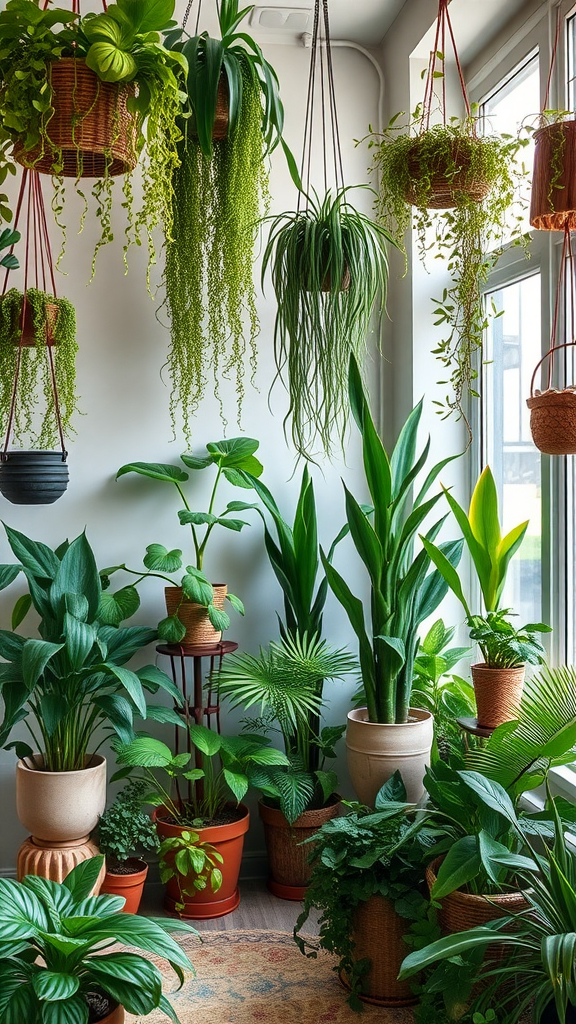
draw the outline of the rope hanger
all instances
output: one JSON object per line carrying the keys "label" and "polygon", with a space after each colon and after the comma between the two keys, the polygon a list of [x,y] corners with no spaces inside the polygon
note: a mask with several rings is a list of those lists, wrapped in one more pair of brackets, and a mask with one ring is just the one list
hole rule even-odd
{"label": "rope hanger", "polygon": [[441,64],[442,87],[441,110],[444,125],[446,123],[446,79],[445,68],[447,35],[449,38],[454,56],[467,117],[471,117],[471,108],[461,64],[456,45],[455,38],[448,8],[451,0],[439,0],[434,47],[431,52],[427,71],[420,126],[420,131],[429,130],[434,96],[434,82],[437,71],[437,64]]}
{"label": "rope hanger", "polygon": [[[336,191],[344,187],[344,179],[339,127],[336,100],[328,5],[328,0],[315,0],[310,64],[308,84],[301,170],[301,178],[306,198],[306,208],[311,187],[312,167],[312,156],[314,133],[314,120],[317,92],[320,91],[322,133],[322,160],[324,189],[327,193],[331,184],[330,171]],[[298,209],[300,209],[301,197],[299,192],[298,201]]]}

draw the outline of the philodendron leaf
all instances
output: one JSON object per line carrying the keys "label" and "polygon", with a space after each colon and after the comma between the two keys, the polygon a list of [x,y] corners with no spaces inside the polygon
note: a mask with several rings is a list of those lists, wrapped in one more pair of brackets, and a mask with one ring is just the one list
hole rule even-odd
{"label": "philodendron leaf", "polygon": [[182,587],[184,595],[189,601],[208,607],[211,603],[213,599],[213,588],[211,584],[204,579],[203,580],[194,575],[187,573],[182,580]]}
{"label": "philodendron leaf", "polygon": [[152,571],[165,572],[174,572],[178,570],[182,567],[182,551],[178,549],[169,550],[161,544],[152,544],[147,546],[146,551],[147,552],[143,560],[145,567]]}
{"label": "philodendron leaf", "polygon": [[245,615],[245,609],[242,601],[236,596],[232,594],[227,594],[226,599],[230,602],[232,606],[237,612],[243,616]]}
{"label": "philodendron leaf", "polygon": [[91,45],[86,56],[86,64],[92,70],[105,82],[131,81],[137,72],[137,65],[133,56],[112,43],[104,42],[96,42]]}
{"label": "philodendron leaf", "polygon": [[128,473],[136,473],[150,478],[173,483],[179,483],[187,481],[190,477],[180,467],[167,464],[150,463],[140,462],[134,462],[123,466],[119,469],[116,475],[116,479]]}
{"label": "philodendron leaf", "polygon": [[158,627],[158,637],[167,644],[180,643],[186,634],[186,628],[179,619],[177,615],[170,615],[159,622]]}
{"label": "philodendron leaf", "polygon": [[214,456],[216,461],[223,467],[245,468],[244,463],[259,449],[259,442],[255,439],[247,437],[239,437],[206,444],[207,451]]}
{"label": "philodendron leaf", "polygon": [[222,745],[222,737],[205,726],[197,724],[193,724],[189,728],[190,735],[193,743],[201,751],[208,756],[212,756],[217,753]]}
{"label": "philodendron leaf", "polygon": [[219,609],[213,604],[207,605],[208,616],[213,627],[217,630],[222,631],[227,630],[230,626],[230,620],[228,614]]}
{"label": "philodendron leaf", "polygon": [[101,595],[96,617],[102,624],[116,626],[133,615],[140,606],[140,598],[135,586],[129,585],[113,593],[105,592]]}

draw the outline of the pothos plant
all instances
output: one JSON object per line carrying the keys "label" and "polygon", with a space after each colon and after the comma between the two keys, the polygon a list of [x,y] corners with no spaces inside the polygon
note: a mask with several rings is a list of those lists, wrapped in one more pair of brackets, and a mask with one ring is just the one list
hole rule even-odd
{"label": "pothos plant", "polygon": [[[216,473],[208,504],[208,511],[192,511],[182,487],[190,477],[180,466],[153,463],[135,462],[122,466],[117,473],[118,478],[130,472],[175,486],[184,508],[178,512],[180,525],[190,527],[195,564],[186,565],[186,572],[181,581],[183,601],[188,600],[206,607],[210,621],[216,630],[226,630],[230,625],[228,614],[215,606],[213,586],[203,571],[204,557],[208,542],[216,526],[239,533],[247,523],[233,514],[254,508],[253,504],[242,501],[230,501],[220,513],[216,512],[216,499],[219,485],[223,476],[231,484],[245,488],[250,488],[248,473],[253,478],[261,475],[263,467],[254,454],[259,446],[259,441],[246,437],[242,437],[206,444],[206,455],[182,454],[181,461],[188,470],[202,471],[210,467],[216,467]],[[155,543],[147,547],[144,559],[145,572],[129,569],[125,564],[107,569],[108,575],[123,570],[139,577],[154,576],[164,580],[171,586],[177,585],[169,574],[178,572],[185,563],[180,549],[169,550],[163,545]],[[179,643],[187,632],[176,611],[158,623],[159,637],[167,643]],[[244,614],[244,607],[240,599],[231,593],[225,596],[239,614]]]}
{"label": "pothos plant", "polygon": [[[446,334],[433,351],[448,376],[439,382],[451,389],[436,405],[443,418],[455,413],[469,428],[465,407],[468,395],[478,397],[475,386],[484,333],[495,310],[484,305],[482,289],[505,247],[525,242],[523,227],[524,200],[521,187],[527,172],[520,158],[522,148],[528,145],[528,135],[483,134],[476,106],[472,105],[470,115],[462,119],[454,117],[422,131],[422,109],[420,105],[407,120],[403,113],[396,114],[382,133],[371,133],[367,146],[374,149],[374,167],[379,179],[379,193],[376,208],[379,219],[406,254],[405,235],[413,217],[419,255],[424,262],[432,255],[443,260],[451,282],[438,298],[433,298],[435,325],[441,325]],[[441,179],[449,198],[436,206],[433,194]]]}
{"label": "pothos plant", "polygon": [[[132,190],[129,174],[124,179],[124,204],[128,213],[126,245],[139,240],[142,228],[147,231],[150,262],[156,261],[151,231],[162,222],[171,235],[171,172],[179,161],[176,146],[180,133],[175,120],[181,106],[181,78],[186,72],[186,59],[179,53],[169,51],[162,45],[160,32],[173,26],[174,0],[119,0],[103,13],[81,15],[57,8],[44,9],[37,0],[9,0],[0,16],[0,45],[2,68],[0,75],[0,145],[19,145],[19,160],[32,168],[47,152],[52,158],[52,172],[57,185],[52,207],[60,224],[65,192],[62,174],[62,152],[51,137],[51,121],[54,115],[54,95],[50,73],[51,64],[69,56],[84,61],[101,82],[123,85],[134,82],[138,89],[127,100],[127,109],[136,116],[132,141],[135,158],[145,149],[143,206],[135,215],[132,209]],[[98,178],[92,188],[102,235],[95,249],[113,238],[111,223],[112,187],[112,153],[107,153],[103,178]],[[81,175],[82,160],[79,154],[77,174]]]}
{"label": "pothos plant", "polygon": [[[19,443],[27,442],[40,449],[50,449],[58,446],[59,441],[50,368],[47,356],[47,344],[51,345],[63,432],[65,436],[75,432],[71,422],[73,416],[78,410],[78,397],[76,391],[76,356],[78,349],[76,338],[76,318],[74,306],[65,298],[57,298],[34,288],[29,288],[26,293],[25,320],[31,319],[34,344],[20,346],[24,296],[18,289],[10,289],[0,299],[0,430],[4,432],[7,428],[17,364],[19,362],[18,384],[12,437]],[[44,397],[44,410],[38,413],[39,395]]]}
{"label": "pothos plant", "polygon": [[[205,32],[190,36],[183,30],[172,31],[165,38],[173,53],[182,54],[188,62],[187,101],[179,125],[183,136],[178,146],[179,164],[173,171],[173,234],[167,237],[165,277],[166,305],[172,334],[168,362],[172,385],[170,405],[173,427],[180,417],[185,438],[190,441],[191,420],[202,399],[209,374],[218,400],[222,377],[235,381],[239,421],[244,391],[245,356],[248,349],[253,377],[256,369],[256,338],[259,332],[252,267],[258,221],[268,208],[268,174],[265,158],[279,143],[285,117],[278,93],[278,77],[253,38],[239,28],[254,6],[239,10],[239,0],[223,0],[217,6],[220,38],[212,38]],[[215,133],[217,113],[221,124]]]}

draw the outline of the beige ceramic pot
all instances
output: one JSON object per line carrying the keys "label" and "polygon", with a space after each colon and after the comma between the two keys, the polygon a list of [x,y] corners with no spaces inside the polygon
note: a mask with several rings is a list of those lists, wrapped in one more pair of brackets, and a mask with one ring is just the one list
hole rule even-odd
{"label": "beige ceramic pot", "polygon": [[517,717],[522,694],[525,675],[525,665],[511,668],[492,668],[483,663],[471,665],[471,670],[477,708],[477,719],[479,727],[493,729]]}
{"label": "beige ceramic pot", "polygon": [[[183,598],[182,587],[169,587],[164,589],[168,616],[176,614],[186,629],[186,633],[180,644],[185,647],[211,646],[220,642],[222,638],[222,631],[216,630],[209,619],[207,609],[203,606]],[[216,608],[220,610],[224,609],[227,590],[227,584],[213,584],[213,602]]]}
{"label": "beige ceramic pot", "polygon": [[433,717],[429,712],[419,709],[409,709],[409,722],[401,724],[370,723],[366,707],[349,712],[346,740],[348,769],[356,795],[365,804],[373,807],[378,790],[398,769],[401,773],[409,802],[418,802],[424,794],[423,779],[426,767],[430,762],[430,755],[433,738]]}
{"label": "beige ceramic pot", "polygon": [[[18,762],[16,772],[16,804],[18,817],[21,823],[34,838],[47,843],[64,843],[87,838],[96,826],[106,804],[106,759],[100,755],[93,755],[85,769],[68,772],[52,772],[30,769],[22,760]],[[41,755],[35,755],[35,759],[38,763]]]}

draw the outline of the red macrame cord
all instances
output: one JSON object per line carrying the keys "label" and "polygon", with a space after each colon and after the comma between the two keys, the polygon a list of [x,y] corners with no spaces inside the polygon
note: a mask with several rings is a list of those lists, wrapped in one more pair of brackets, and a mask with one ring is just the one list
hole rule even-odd
{"label": "red macrame cord", "polygon": [[[454,34],[448,8],[450,0],[439,0],[434,47],[431,53],[427,71],[421,119],[421,130],[429,130],[434,96],[434,77],[438,63],[442,64],[442,93],[441,110],[444,124],[446,124],[446,78],[445,74],[446,36],[447,31],[450,38],[467,116],[471,117],[471,109],[462,68],[456,46]],[[440,51],[443,58],[437,56]]]}

